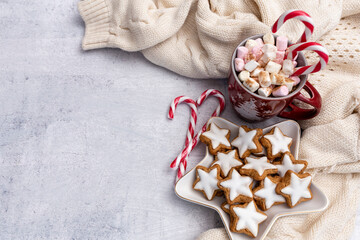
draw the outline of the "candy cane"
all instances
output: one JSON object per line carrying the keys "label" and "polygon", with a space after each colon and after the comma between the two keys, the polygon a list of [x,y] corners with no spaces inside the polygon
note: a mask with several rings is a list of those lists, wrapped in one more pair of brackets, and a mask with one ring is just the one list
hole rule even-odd
{"label": "candy cane", "polygon": [[289,47],[289,51],[287,55],[287,59],[293,60],[296,55],[297,55],[299,51],[307,50],[311,50],[315,52],[319,55],[320,59],[316,64],[312,65],[304,66],[296,68],[295,69],[294,73],[291,75],[294,76],[303,75],[317,72],[324,68],[327,64],[329,59],[327,50],[320,44],[315,42],[308,42],[304,43],[300,43],[292,45]]}
{"label": "candy cane", "polygon": [[[199,106],[203,105],[202,104],[208,97],[213,96],[217,98],[219,102],[219,105],[215,110],[212,115],[212,117],[217,116],[219,116],[224,109],[225,107],[225,100],[224,96],[220,91],[213,89],[209,89],[205,91],[201,94],[201,95],[196,102],[198,107]],[[174,160],[170,166],[171,167],[176,167],[176,159],[177,161],[180,157],[180,163],[181,163],[185,166],[184,168],[186,171],[187,160],[188,156],[190,153],[195,147],[198,144],[200,135],[205,131],[206,131],[206,123],[205,123],[201,130],[200,130],[192,140],[192,144],[190,145],[186,145],[185,147],[179,156]],[[183,174],[179,172],[181,168],[180,167],[178,172],[177,177],[180,178],[184,175]]]}
{"label": "candy cane", "polygon": [[297,42],[299,43],[302,42],[307,42],[310,38],[314,30],[314,26],[313,21],[309,14],[301,10],[295,10],[297,9],[293,10],[289,10],[283,13],[274,24],[272,27],[272,33],[276,33],[279,29],[287,20],[295,18],[301,21],[305,26],[305,30],[301,37]]}
{"label": "candy cane", "polygon": [[[175,98],[171,104],[170,107],[168,115],[169,120],[174,118],[174,113],[179,103],[185,103],[189,105],[191,109],[191,116],[186,138],[185,145],[186,150],[190,143],[191,143],[194,136],[195,124],[196,126],[197,118],[197,105],[195,101],[188,97],[184,96],[180,96],[176,98]],[[179,157],[178,157],[174,160],[175,164],[171,163],[170,167],[174,168],[179,166],[181,158]],[[185,174],[186,165],[182,164],[181,168]]]}

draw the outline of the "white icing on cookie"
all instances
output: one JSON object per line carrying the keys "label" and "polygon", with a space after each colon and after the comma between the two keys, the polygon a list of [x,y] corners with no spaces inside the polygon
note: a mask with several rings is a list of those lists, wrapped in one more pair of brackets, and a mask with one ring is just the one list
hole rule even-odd
{"label": "white icing on cookie", "polygon": [[244,169],[253,169],[257,171],[259,175],[259,176],[263,175],[264,171],[270,169],[276,169],[278,168],[274,165],[269,163],[267,157],[256,158],[250,157],[245,158],[245,159],[247,163],[241,168]]}
{"label": "white icing on cookie", "polygon": [[227,129],[222,129],[218,128],[215,124],[211,123],[210,128],[210,130],[203,133],[202,133],[203,135],[211,140],[212,147],[213,149],[217,148],[220,144],[230,147],[230,143],[226,136],[229,132],[229,130]]}
{"label": "white icing on cookie", "polygon": [[220,185],[225,188],[229,189],[229,196],[231,201],[235,201],[233,200],[240,195],[243,195],[249,197],[253,197],[252,192],[249,187],[252,182],[252,178],[246,176],[242,176],[235,170],[233,170],[231,177],[231,179],[221,182]]}
{"label": "white icing on cookie", "polygon": [[292,173],[291,172],[290,185],[282,189],[281,188],[281,192],[285,194],[290,195],[292,204],[293,206],[297,204],[298,201],[302,198],[311,198],[311,194],[308,188],[312,178],[310,176],[300,179],[296,174]]}
{"label": "white icing on cookie", "polygon": [[294,164],[291,159],[288,153],[285,153],[282,162],[282,164],[278,165],[276,165],[278,170],[279,175],[282,177],[284,177],[284,176],[288,170],[291,170],[297,173],[298,173],[304,168],[305,164]]}
{"label": "white icing on cookie", "polygon": [[284,153],[290,151],[289,147],[287,146],[291,143],[292,139],[292,138],[286,136],[282,134],[282,133],[278,127],[275,127],[273,134],[263,136],[269,140],[272,146],[272,155],[275,155],[279,153]]}
{"label": "white icing on cookie", "polygon": [[200,180],[198,181],[194,187],[194,189],[200,190],[204,191],[206,196],[208,200],[211,200],[212,196],[213,196],[215,191],[218,190],[218,186],[217,185],[218,181],[217,176],[218,170],[217,168],[213,168],[209,173],[201,169],[197,169],[198,175]]}
{"label": "white icing on cookie", "polygon": [[272,182],[267,176],[264,180],[264,187],[253,194],[256,196],[262,198],[266,201],[265,202],[266,209],[268,209],[276,202],[285,202],[285,198],[281,195],[277,194],[275,191],[277,184]]}
{"label": "white icing on cookie", "polygon": [[267,216],[256,211],[255,203],[252,200],[247,206],[243,208],[239,207],[233,207],[232,209],[238,218],[237,224],[236,226],[236,230],[239,231],[243,229],[247,229],[248,230],[256,237],[258,233],[258,225],[262,222],[267,218]]}
{"label": "white icing on cookie", "polygon": [[253,130],[248,132],[247,133],[243,127],[240,127],[238,137],[233,140],[231,144],[235,147],[238,148],[240,157],[242,157],[244,153],[248,150],[257,149],[257,147],[253,140],[256,135],[257,131],[255,130]]}
{"label": "white icing on cookie", "polygon": [[217,161],[215,161],[212,165],[212,166],[217,165],[219,165],[221,169],[225,176],[227,176],[232,167],[242,166],[243,164],[242,162],[235,158],[236,150],[233,150],[228,153],[222,153],[220,151],[217,155]]}

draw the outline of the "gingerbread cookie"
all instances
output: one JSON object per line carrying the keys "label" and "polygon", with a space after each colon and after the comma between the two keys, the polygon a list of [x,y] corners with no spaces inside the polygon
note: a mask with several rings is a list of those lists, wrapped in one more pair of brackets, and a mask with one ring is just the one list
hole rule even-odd
{"label": "gingerbread cookie", "polygon": [[285,203],[285,198],[281,195],[277,194],[275,190],[278,183],[280,182],[281,178],[279,177],[272,177],[268,176],[263,180],[261,181],[259,186],[254,189],[253,188],[254,199],[257,204],[257,205],[261,210],[266,211],[271,207],[274,205]]}
{"label": "gingerbread cookie", "polygon": [[231,145],[229,140],[230,134],[230,130],[226,129],[219,128],[215,123],[211,123],[208,127],[206,132],[202,133],[200,137],[200,140],[206,144],[208,145],[209,151],[212,155],[216,155],[218,151],[231,150]]}
{"label": "gingerbread cookie", "polygon": [[217,165],[219,165],[221,170],[220,173],[222,177],[227,177],[230,170],[234,167],[238,168],[242,166],[243,164],[238,155],[236,150],[231,150],[224,153],[220,152],[217,153],[217,156],[215,156],[215,160],[212,165],[212,166]]}
{"label": "gingerbread cookie", "polygon": [[262,129],[251,129],[245,126],[240,126],[238,136],[231,142],[232,146],[236,147],[238,150],[240,158],[244,158],[249,156],[252,153],[260,153],[262,150],[262,146],[259,141],[259,139],[262,134]]}
{"label": "gingerbread cookie", "polygon": [[289,207],[293,208],[300,203],[306,201],[311,200],[313,196],[310,188],[312,178],[310,174],[306,173],[302,174],[298,174],[290,170],[286,172],[286,173],[283,179],[278,184],[276,188],[276,192],[284,196]]}
{"label": "gingerbread cookie", "polygon": [[240,173],[244,175],[252,177],[253,179],[258,181],[262,180],[268,175],[277,173],[277,167],[270,163],[267,157],[262,157],[258,158],[252,157],[249,157],[245,158],[245,165],[240,169]]}
{"label": "gingerbread cookie", "polygon": [[260,140],[263,146],[265,146],[267,150],[267,155],[270,160],[274,159],[278,157],[281,157],[282,153],[289,152],[290,152],[290,147],[292,143],[292,138],[288,137],[281,132],[281,131],[278,127],[274,127],[271,131],[263,136]]}
{"label": "gingerbread cookie", "polygon": [[193,184],[193,189],[198,190],[196,191],[201,191],[208,200],[212,200],[215,196],[219,194],[221,191],[218,187],[218,180],[221,179],[220,174],[220,167],[217,165],[208,169],[208,168],[201,166],[196,167],[196,179]]}
{"label": "gingerbread cookie", "polygon": [[221,209],[228,214],[230,214],[230,206],[227,202],[227,201],[223,202],[221,205]]}
{"label": "gingerbread cookie", "polygon": [[308,161],[300,160],[296,160],[290,152],[286,152],[282,157],[280,161],[274,161],[273,164],[277,167],[279,176],[281,177],[285,177],[284,176],[288,170],[291,170],[297,173],[298,173],[302,174],[306,168],[308,163],[306,162]]}
{"label": "gingerbread cookie", "polygon": [[235,169],[233,167],[229,173],[227,178],[223,179],[218,182],[218,187],[222,190],[223,190],[227,201],[229,204],[233,204],[239,202],[248,202],[252,200],[253,195],[251,190],[252,188],[253,180],[249,177],[245,176],[241,176],[239,172]]}
{"label": "gingerbread cookie", "polygon": [[234,232],[244,233],[254,238],[257,236],[258,232],[259,224],[267,219],[267,215],[259,210],[253,200],[249,203],[232,205],[230,207],[230,214],[231,218],[230,225],[230,230]]}

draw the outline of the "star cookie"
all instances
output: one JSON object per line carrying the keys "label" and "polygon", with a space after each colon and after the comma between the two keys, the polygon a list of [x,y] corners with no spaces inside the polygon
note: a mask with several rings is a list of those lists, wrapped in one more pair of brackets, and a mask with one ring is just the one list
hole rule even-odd
{"label": "star cookie", "polygon": [[240,233],[244,233],[252,237],[256,237],[258,233],[259,224],[267,219],[267,215],[259,210],[253,200],[251,202],[240,205],[240,204],[230,206],[230,217],[231,215],[230,229],[231,231]]}
{"label": "star cookie", "polygon": [[275,190],[278,183],[280,182],[281,178],[279,177],[276,178],[268,176],[263,180],[261,181],[259,186],[254,189],[253,188],[254,199],[257,204],[257,205],[261,210],[265,211],[267,210],[274,205],[285,203],[285,198],[281,195],[277,194]]}
{"label": "star cookie", "polygon": [[262,157],[258,158],[252,157],[249,157],[245,158],[245,165],[240,169],[240,173],[244,175],[252,177],[254,180],[258,180],[258,181],[262,180],[268,175],[277,173],[277,167],[272,164],[268,161],[267,157]]}
{"label": "star cookie", "polygon": [[230,206],[227,202],[228,201],[223,202],[221,205],[221,209],[225,212],[229,214],[230,214]]}
{"label": "star cookie", "polygon": [[252,188],[253,180],[249,177],[245,176],[241,176],[237,170],[233,168],[229,173],[227,178],[224,179],[219,181],[218,186],[220,189],[224,191],[224,194],[228,203],[231,204],[239,202],[248,202],[252,200],[253,195],[251,190]]}
{"label": "star cookie", "polygon": [[259,139],[262,134],[262,129],[251,129],[245,126],[240,126],[239,129],[239,133],[237,137],[231,142],[232,146],[236,147],[238,150],[240,158],[244,158],[249,156],[252,153],[260,153],[262,150],[262,146],[259,141]]}
{"label": "star cookie", "polygon": [[201,191],[208,200],[212,200],[221,191],[218,187],[218,180],[221,179],[220,176],[220,167],[216,165],[208,169],[208,168],[201,166],[196,167],[196,179],[193,184],[193,188],[198,191]]}
{"label": "star cookie", "polygon": [[283,155],[281,160],[279,161],[274,161],[273,164],[277,167],[279,176],[281,177],[285,177],[284,176],[288,170],[292,170],[294,172],[302,174],[306,168],[308,163],[306,162],[308,161],[300,160],[295,160],[295,159],[291,153],[288,152]]}
{"label": "star cookie", "polygon": [[231,150],[224,153],[220,152],[217,153],[217,156],[215,156],[215,162],[213,162],[212,166],[217,165],[219,165],[221,170],[220,171],[221,176],[223,177],[227,177],[230,170],[234,167],[241,167],[243,164],[241,160],[240,160],[236,150]]}
{"label": "star cookie", "polygon": [[313,196],[310,188],[312,178],[310,174],[306,173],[302,174],[298,174],[290,170],[286,172],[284,177],[281,181],[276,188],[276,192],[284,196],[289,207],[293,208],[300,203],[306,201],[311,200]]}
{"label": "star cookie", "polygon": [[206,132],[202,133],[200,137],[200,140],[205,143],[209,147],[209,151],[212,155],[216,155],[217,152],[225,150],[231,150],[231,145],[229,140],[230,134],[230,130],[226,129],[219,128],[216,124],[212,123],[211,123]]}
{"label": "star cookie", "polygon": [[274,127],[271,131],[263,136],[260,140],[263,146],[267,147],[267,155],[270,160],[274,159],[278,157],[281,157],[282,153],[289,152],[290,152],[290,147],[292,143],[292,138],[288,137],[282,133],[280,129],[278,127]]}

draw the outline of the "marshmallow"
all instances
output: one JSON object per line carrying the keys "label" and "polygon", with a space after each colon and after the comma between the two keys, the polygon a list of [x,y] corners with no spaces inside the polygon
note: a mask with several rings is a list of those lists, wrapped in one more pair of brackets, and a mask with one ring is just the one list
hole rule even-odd
{"label": "marshmallow", "polygon": [[258,83],[252,78],[251,78],[247,79],[247,80],[243,82],[244,86],[250,90],[251,92],[255,92],[259,87],[259,83]]}
{"label": "marshmallow", "polygon": [[294,71],[293,61],[288,59],[286,59],[283,61],[282,70],[286,75],[291,75]]}
{"label": "marshmallow", "polygon": [[274,60],[276,57],[276,53],[272,52],[267,52],[265,53],[264,53],[260,59],[262,61],[266,63],[268,63],[270,61]]}
{"label": "marshmallow", "polygon": [[249,54],[247,55],[246,55],[245,59],[245,63],[247,63],[252,60],[256,60],[256,56],[253,54]]}
{"label": "marshmallow", "polygon": [[265,44],[270,44],[274,45],[275,42],[274,39],[273,35],[270,33],[268,33],[263,36],[263,40]]}
{"label": "marshmallow", "polygon": [[260,59],[258,62],[260,67],[264,68],[265,67],[266,67],[267,62],[264,62],[264,61]]}
{"label": "marshmallow", "polygon": [[259,67],[256,68],[256,69],[251,72],[251,77],[258,77],[260,72],[263,71],[264,71],[264,69]]}
{"label": "marshmallow", "polygon": [[240,72],[238,76],[241,81],[244,81],[250,78],[250,73],[248,71],[244,70]]}
{"label": "marshmallow", "polygon": [[300,83],[301,80],[300,79],[298,76],[291,76],[290,79],[291,79],[295,82],[294,83],[295,86]]}
{"label": "marshmallow", "polygon": [[248,49],[246,47],[242,46],[241,46],[237,48],[237,58],[239,58],[244,59],[248,53]]}
{"label": "marshmallow", "polygon": [[257,41],[258,46],[262,47],[264,44],[263,40],[260,38],[255,39],[256,43]]}
{"label": "marshmallow", "polygon": [[239,58],[235,58],[234,62],[235,68],[236,71],[238,72],[242,71],[245,65],[245,63],[243,59]]}
{"label": "marshmallow", "polygon": [[284,84],[282,85],[284,85],[288,88],[289,92],[291,92],[293,88],[294,84],[295,81],[289,78],[285,78]]}
{"label": "marshmallow", "polygon": [[297,65],[297,61],[294,60],[293,63],[294,69]]}
{"label": "marshmallow", "polygon": [[289,75],[285,74],[282,70],[278,73],[281,75],[285,77],[289,77]]}
{"label": "marshmallow", "polygon": [[265,71],[261,71],[259,74],[259,82],[262,88],[263,87],[269,87],[271,85],[271,81],[269,73]]}
{"label": "marshmallow", "polygon": [[258,89],[258,94],[261,96],[266,97],[270,96],[270,95],[272,92],[272,88],[268,87],[262,87]]}
{"label": "marshmallow", "polygon": [[270,73],[278,73],[281,69],[281,65],[276,63],[272,61],[269,61],[266,66],[265,70],[269,72]]}
{"label": "marshmallow", "polygon": [[279,64],[282,64],[285,56],[285,51],[277,51],[276,53],[276,57],[274,61],[275,62]]}
{"label": "marshmallow", "polygon": [[252,50],[252,54],[256,55],[255,56],[255,59],[258,60],[259,60],[262,55],[262,51],[261,48],[262,50],[261,46],[255,46]]}
{"label": "marshmallow", "polygon": [[247,40],[247,41],[245,45],[246,49],[247,47],[250,52],[254,47],[258,45],[258,44],[255,40],[251,39]]}
{"label": "marshmallow", "polygon": [[273,73],[270,74],[271,84],[276,85],[283,85],[285,81],[285,77],[279,74]]}
{"label": "marshmallow", "polygon": [[[260,65],[254,60],[252,60],[248,62],[245,64],[245,69],[250,72],[251,72]],[[281,65],[280,66],[281,68]]]}
{"label": "marshmallow", "polygon": [[279,36],[278,38],[277,36],[276,42],[276,46],[279,51],[285,51],[287,49],[288,43],[288,38],[284,36]]}
{"label": "marshmallow", "polygon": [[269,44],[265,44],[262,48],[262,50],[264,53],[271,52],[275,53],[276,55],[277,49],[274,45]]}
{"label": "marshmallow", "polygon": [[272,90],[272,95],[275,97],[283,97],[288,95],[289,93],[289,92],[288,88],[284,85],[277,87]]}

